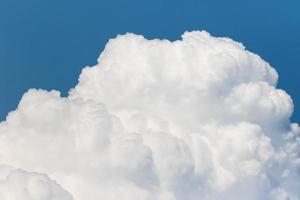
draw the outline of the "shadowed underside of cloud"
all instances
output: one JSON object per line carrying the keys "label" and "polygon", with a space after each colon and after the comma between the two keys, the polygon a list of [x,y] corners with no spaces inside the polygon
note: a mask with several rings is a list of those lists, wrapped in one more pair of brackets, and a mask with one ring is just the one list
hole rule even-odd
{"label": "shadowed underside of cloud", "polygon": [[293,104],[289,95],[284,91],[276,88],[277,72],[266,62],[256,55],[246,50],[244,46],[227,38],[217,38],[204,31],[185,32],[180,40],[172,42],[165,40],[148,40],[140,36],[132,34],[121,35],[109,41],[99,58],[96,66],[83,68],[77,87],[70,90],[68,97],[61,97],[59,92],[30,89],[22,98],[16,110],[10,113],[0,125],[0,200],[93,200],[97,199],[114,200],[204,200],[231,200],[235,199],[254,200],[300,200],[300,151],[299,126],[289,120],[293,110]]}

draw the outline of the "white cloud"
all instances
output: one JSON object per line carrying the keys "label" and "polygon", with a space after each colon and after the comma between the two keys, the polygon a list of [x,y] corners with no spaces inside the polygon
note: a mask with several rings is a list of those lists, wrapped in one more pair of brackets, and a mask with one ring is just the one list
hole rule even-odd
{"label": "white cloud", "polygon": [[19,199],[26,200],[73,200],[72,196],[67,192],[61,188],[58,184],[51,180],[45,175],[35,173],[31,173],[20,170],[12,170],[6,177],[4,180],[0,180],[0,199],[3,200],[21,200]]}
{"label": "white cloud", "polygon": [[[24,194],[28,200],[70,200],[93,200],[97,199],[116,200],[121,198],[125,200],[173,200],[264,199],[300,199],[299,159],[300,147],[299,137],[300,129],[298,124],[291,124],[289,119],[293,111],[293,103],[288,94],[276,87],[278,76],[276,71],[266,62],[256,55],[246,50],[243,45],[226,38],[216,38],[203,31],[199,32],[185,32],[181,40],[172,42],[165,40],[149,40],[133,34],[123,35],[109,41],[95,66],[84,68],[77,86],[71,90],[68,97],[60,97],[59,92],[32,89],[25,93],[17,109],[9,114],[6,120],[0,124],[0,184],[0,197],[5,200],[24,200]],[[23,188],[28,188],[32,193],[25,194]],[[23,169],[10,172],[10,169]]]}

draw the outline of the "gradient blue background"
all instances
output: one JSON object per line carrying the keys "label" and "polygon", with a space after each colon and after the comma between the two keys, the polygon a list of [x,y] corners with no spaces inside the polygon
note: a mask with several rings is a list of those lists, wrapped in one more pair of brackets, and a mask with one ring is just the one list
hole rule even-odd
{"label": "gradient blue background", "polygon": [[241,42],[250,50],[258,54],[270,63],[280,73],[279,87],[284,89],[294,98],[295,110],[293,121],[300,121],[300,93],[296,92],[300,84],[299,74],[300,52],[300,1],[258,0],[247,1],[237,0],[203,0],[109,0],[105,1],[88,0],[84,1],[68,0],[0,0],[0,119],[3,120],[9,111],[15,109],[23,93],[30,88],[57,89],[65,96],[70,88],[75,86],[82,67],[95,64],[98,57],[108,39],[120,33],[131,32],[142,34],[148,38],[167,38],[171,40],[179,39],[181,34],[187,30],[200,30],[204,29],[216,36],[227,36]]}

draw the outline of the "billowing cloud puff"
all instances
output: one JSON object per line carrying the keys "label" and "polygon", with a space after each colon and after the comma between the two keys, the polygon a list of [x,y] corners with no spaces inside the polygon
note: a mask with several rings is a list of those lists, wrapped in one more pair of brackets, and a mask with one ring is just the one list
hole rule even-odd
{"label": "billowing cloud puff", "polygon": [[123,35],[109,41],[95,66],[84,68],[80,76],[78,85],[70,90],[69,97],[61,97],[59,92],[30,89],[23,97],[17,109],[9,114],[6,120],[0,124],[0,198],[6,200],[72,200],[93,200],[97,199],[116,200],[120,199],[129,200],[231,200],[235,199],[254,200],[300,200],[300,194],[300,127],[289,120],[293,110],[292,100],[286,92],[276,88],[277,72],[266,62],[256,55],[246,50],[244,46],[227,38],[215,38],[204,31],[183,33],[182,40],[171,42],[167,40],[149,40],[133,34]]}
{"label": "billowing cloud puff", "polygon": [[[5,180],[0,180],[0,199],[5,200],[21,200],[19,199],[26,200],[73,200],[72,196],[61,188],[58,184],[51,180],[45,175],[34,173],[30,173],[20,170],[14,170],[7,174]],[[2,174],[3,172],[3,165],[2,167]]]}

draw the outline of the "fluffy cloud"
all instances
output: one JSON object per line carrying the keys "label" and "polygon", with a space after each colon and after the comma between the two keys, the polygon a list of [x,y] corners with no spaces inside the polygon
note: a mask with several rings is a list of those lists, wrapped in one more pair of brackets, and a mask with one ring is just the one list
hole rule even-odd
{"label": "fluffy cloud", "polygon": [[[0,181],[0,199],[5,200],[21,200],[19,199],[26,200],[73,200],[72,196],[61,188],[58,184],[51,180],[45,175],[35,173],[31,173],[20,170],[13,170],[7,174],[5,179]],[[3,174],[4,167],[3,165],[1,170]]]}
{"label": "fluffy cloud", "polygon": [[227,38],[216,38],[203,31],[183,33],[182,40],[171,42],[167,40],[149,40],[133,34],[123,35],[109,41],[99,58],[97,65],[83,69],[76,87],[71,89],[68,97],[61,97],[59,91],[48,91],[31,89],[25,93],[16,110],[10,113],[0,126],[0,198],[6,200],[92,200],[99,199],[116,200],[121,198],[125,200],[178,200],[259,199],[300,200],[300,151],[299,126],[289,120],[293,110],[292,100],[286,92],[276,88],[277,72],[266,62],[256,55],[246,50],[244,46]]}

